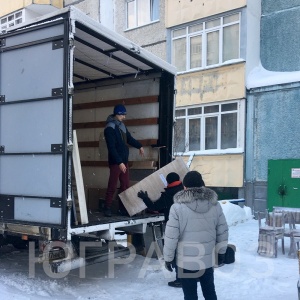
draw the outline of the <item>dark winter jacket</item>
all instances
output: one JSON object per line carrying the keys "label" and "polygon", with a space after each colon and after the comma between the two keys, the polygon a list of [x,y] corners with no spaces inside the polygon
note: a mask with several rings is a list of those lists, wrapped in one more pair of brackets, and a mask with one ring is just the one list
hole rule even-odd
{"label": "dark winter jacket", "polygon": [[116,164],[118,165],[122,163],[127,164],[128,162],[129,150],[127,144],[128,144],[138,149],[142,147],[141,143],[134,139],[129,132],[123,122],[117,120],[111,115],[107,118],[106,125],[104,130],[104,134],[107,146],[108,152],[108,162],[110,166]]}
{"label": "dark winter jacket", "polygon": [[215,262],[215,251],[223,255],[226,251],[228,239],[228,226],[221,206],[217,198],[217,194],[211,189],[204,187],[192,188],[178,192],[174,197],[174,203],[170,211],[169,220],[166,225],[164,247],[163,251],[165,261],[171,262],[174,259],[176,251],[177,265],[181,268],[192,270],[200,270],[209,268],[214,266]]}
{"label": "dark winter jacket", "polygon": [[166,187],[164,192],[162,192],[160,198],[154,201],[153,201],[148,197],[143,197],[142,199],[148,208],[152,210],[157,211],[164,213],[165,217],[165,221],[168,221],[170,209],[174,202],[173,201],[173,196],[178,192],[182,190],[183,190],[183,186],[181,182],[182,181],[175,181]]}

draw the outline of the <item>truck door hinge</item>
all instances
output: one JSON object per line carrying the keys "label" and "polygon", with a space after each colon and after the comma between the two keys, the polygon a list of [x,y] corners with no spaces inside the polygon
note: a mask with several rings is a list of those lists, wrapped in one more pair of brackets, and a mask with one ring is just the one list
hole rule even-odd
{"label": "truck door hinge", "polygon": [[74,38],[70,38],[69,41],[69,45],[71,48],[75,45],[74,40]]}
{"label": "truck door hinge", "polygon": [[51,198],[50,201],[50,207],[61,208],[62,206],[62,199],[58,198]]}
{"label": "truck door hinge", "polygon": [[73,143],[71,142],[70,141],[67,145],[67,151],[72,152],[73,150]]}
{"label": "truck door hinge", "polygon": [[55,40],[57,41],[53,41],[52,44],[52,50],[60,49],[64,47],[64,40]]}
{"label": "truck door hinge", "polygon": [[5,101],[5,95],[0,95],[0,103],[4,103]]}
{"label": "truck door hinge", "polygon": [[4,38],[2,39],[0,39],[0,47],[6,46],[6,39]]}
{"label": "truck door hinge", "polygon": [[52,96],[63,96],[63,88],[53,88],[52,91]]}
{"label": "truck door hinge", "polygon": [[1,195],[0,198],[0,218],[3,219],[14,219],[14,197],[10,196]]}
{"label": "truck door hinge", "polygon": [[63,145],[61,144],[51,144],[51,152],[58,153],[62,153],[63,151]]}
{"label": "truck door hinge", "polygon": [[74,95],[74,88],[68,88],[68,94],[70,95]]}

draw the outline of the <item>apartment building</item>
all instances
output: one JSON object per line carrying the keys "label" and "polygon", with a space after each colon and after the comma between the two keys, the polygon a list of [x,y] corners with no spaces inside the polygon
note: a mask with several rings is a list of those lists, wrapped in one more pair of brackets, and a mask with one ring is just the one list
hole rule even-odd
{"label": "apartment building", "polygon": [[[182,155],[190,164],[190,169],[196,169],[203,174],[206,185],[215,188],[221,198],[244,198],[245,129],[246,111],[246,74],[248,66],[248,60],[247,45],[249,45],[248,26],[249,18],[254,18],[252,24],[259,37],[259,22],[260,14],[254,17],[250,10],[256,9],[255,3],[260,7],[259,1],[251,1],[254,8],[249,7],[246,0],[232,0],[224,1],[214,0],[192,1],[184,0],[178,1],[166,0],[166,25],[168,33],[168,52],[170,60],[178,68],[177,83],[175,138],[174,151],[175,155]],[[259,56],[256,48],[255,40],[251,41],[254,53]]]}

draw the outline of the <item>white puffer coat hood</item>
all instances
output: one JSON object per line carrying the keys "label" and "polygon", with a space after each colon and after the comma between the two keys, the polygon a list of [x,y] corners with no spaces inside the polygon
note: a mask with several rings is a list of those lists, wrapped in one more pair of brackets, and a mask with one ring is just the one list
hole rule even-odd
{"label": "white puffer coat hood", "polygon": [[204,213],[208,212],[210,208],[218,203],[218,197],[216,193],[212,190],[208,188],[204,187],[201,187],[197,188],[190,188],[181,191],[176,194],[173,199],[174,199],[174,203],[183,203],[192,210],[197,212],[200,213]]}

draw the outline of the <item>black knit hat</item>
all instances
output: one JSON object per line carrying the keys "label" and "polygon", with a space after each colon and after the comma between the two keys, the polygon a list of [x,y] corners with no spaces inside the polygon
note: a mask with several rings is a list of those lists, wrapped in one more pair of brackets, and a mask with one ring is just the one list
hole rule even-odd
{"label": "black knit hat", "polygon": [[176,181],[179,181],[180,179],[179,175],[177,173],[173,172],[169,173],[166,177],[166,179],[168,184],[172,183]]}
{"label": "black knit hat", "polygon": [[205,184],[200,173],[196,171],[189,171],[185,176],[183,180],[183,185],[188,188],[191,187],[200,187],[205,186]]}

